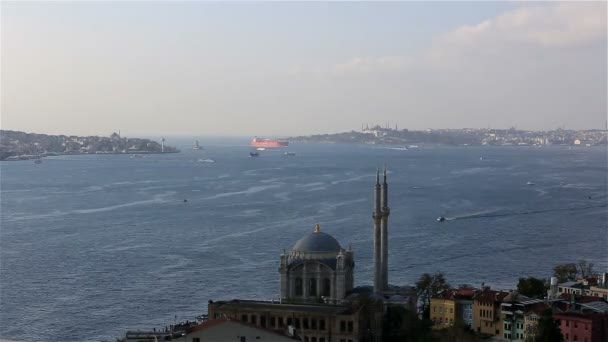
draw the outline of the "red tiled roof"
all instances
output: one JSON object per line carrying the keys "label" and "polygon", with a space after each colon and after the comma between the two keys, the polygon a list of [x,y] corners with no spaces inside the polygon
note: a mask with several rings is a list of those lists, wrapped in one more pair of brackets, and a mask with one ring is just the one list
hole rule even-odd
{"label": "red tiled roof", "polygon": [[456,291],[455,295],[460,296],[464,296],[473,297],[476,292],[476,290],[472,289],[460,289]]}
{"label": "red tiled roof", "polygon": [[501,302],[505,297],[509,295],[509,293],[507,292],[503,292],[491,290],[484,290],[476,293],[473,297],[474,300],[480,301],[497,302]]}
{"label": "red tiled roof", "polygon": [[233,322],[242,325],[265,331],[270,333],[284,337],[288,337],[288,336],[280,334],[272,330],[263,328],[262,327],[237,320],[232,320],[225,317],[209,320],[200,324],[190,328],[188,331],[189,334],[192,333],[208,329],[215,326],[229,322]]}
{"label": "red tiled roof", "polygon": [[189,329],[188,328],[188,333],[191,333],[207,329],[211,327],[219,325],[225,323],[225,322],[230,321],[230,319],[223,317],[222,318],[212,319],[213,320],[208,320],[198,325],[194,326]]}
{"label": "red tiled roof", "polygon": [[[603,298],[594,296],[579,295],[575,295],[575,302],[578,303],[588,303],[592,302],[603,301]],[[564,293],[559,296],[559,298],[567,300],[571,300],[572,294]]]}
{"label": "red tiled roof", "polygon": [[526,314],[530,313],[534,313],[540,316],[541,315],[548,309],[550,309],[550,307],[544,303],[538,303],[531,306],[526,310]]}

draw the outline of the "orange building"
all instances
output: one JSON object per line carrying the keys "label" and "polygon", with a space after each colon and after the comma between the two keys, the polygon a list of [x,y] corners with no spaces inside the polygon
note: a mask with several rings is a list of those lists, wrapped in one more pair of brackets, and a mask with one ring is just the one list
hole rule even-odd
{"label": "orange building", "polygon": [[510,293],[506,292],[494,291],[487,288],[476,293],[473,297],[473,324],[472,329],[481,334],[497,336],[502,336],[501,305],[503,299]]}

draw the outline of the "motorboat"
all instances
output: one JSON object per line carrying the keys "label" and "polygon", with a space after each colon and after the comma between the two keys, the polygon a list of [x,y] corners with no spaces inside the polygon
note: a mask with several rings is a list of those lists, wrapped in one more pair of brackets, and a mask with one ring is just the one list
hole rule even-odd
{"label": "motorboat", "polygon": [[249,157],[258,157],[261,155],[257,152],[250,152],[249,155]]}
{"label": "motorboat", "polygon": [[41,159],[38,159],[34,160],[34,163],[37,164],[41,164],[42,162],[42,160]]}
{"label": "motorboat", "polygon": [[297,155],[293,152],[286,152],[285,151],[284,156],[294,156]]}
{"label": "motorboat", "polygon": [[211,159],[198,159],[198,162],[205,163],[215,163],[215,160]]}
{"label": "motorboat", "polygon": [[444,222],[446,220],[445,217],[441,216],[437,218],[437,221],[440,222]]}
{"label": "motorboat", "polygon": [[535,185],[536,184],[530,181],[529,180],[526,184],[526,185],[531,186]]}

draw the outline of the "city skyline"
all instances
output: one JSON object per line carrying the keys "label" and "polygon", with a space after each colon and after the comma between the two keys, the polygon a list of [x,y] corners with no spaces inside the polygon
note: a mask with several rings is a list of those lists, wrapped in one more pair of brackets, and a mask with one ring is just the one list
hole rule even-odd
{"label": "city skyline", "polygon": [[106,135],[119,129],[129,136],[223,135],[228,136],[268,135],[281,136],[344,132],[358,129],[362,122],[390,122],[408,129],[512,127],[533,130],[548,130],[564,126],[571,129],[604,129],[606,120],[606,2],[552,2],[430,3],[407,2],[395,3],[2,3],[2,129],[53,134]]}

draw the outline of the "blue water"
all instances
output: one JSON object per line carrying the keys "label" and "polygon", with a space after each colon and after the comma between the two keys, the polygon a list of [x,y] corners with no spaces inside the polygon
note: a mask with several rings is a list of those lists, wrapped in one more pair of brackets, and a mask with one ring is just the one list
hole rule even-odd
{"label": "blue water", "polygon": [[[192,151],[182,142],[183,153],[132,159],[127,156],[64,156],[45,159],[39,166],[30,161],[1,163],[0,298],[0,337],[30,341],[112,341],[127,330],[163,327],[176,318],[186,320],[205,312],[208,299],[252,298],[267,299],[278,296],[278,256],[319,223],[324,231],[336,237],[344,247],[352,244],[357,262],[355,280],[357,285],[371,284],[372,189],[376,167],[389,164],[390,204],[390,282],[399,285],[412,284],[421,273],[443,271],[452,284],[485,282],[499,288],[512,288],[520,276],[549,277],[554,264],[586,258],[602,269],[608,268],[606,251],[608,247],[606,197],[607,160],[605,148],[529,147],[424,147],[401,151],[364,146],[298,145],[289,146],[298,156],[285,158],[282,153],[265,151],[260,158],[249,158],[245,140],[203,141],[206,151]],[[197,163],[198,158],[213,158],[217,163]],[[435,221],[440,214],[448,219],[442,223]]]}

